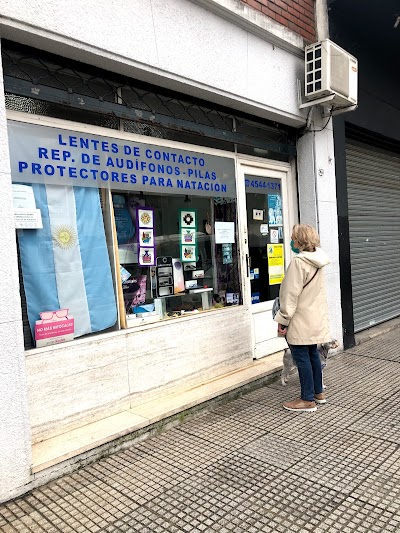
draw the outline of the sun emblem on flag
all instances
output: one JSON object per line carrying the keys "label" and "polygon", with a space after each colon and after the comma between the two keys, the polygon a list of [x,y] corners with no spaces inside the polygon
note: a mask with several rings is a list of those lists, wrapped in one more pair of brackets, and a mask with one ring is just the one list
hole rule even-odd
{"label": "sun emblem on flag", "polygon": [[72,248],[76,244],[77,240],[77,235],[75,230],[72,226],[62,225],[58,225],[52,233],[52,237],[55,245],[63,249],[67,249]]}

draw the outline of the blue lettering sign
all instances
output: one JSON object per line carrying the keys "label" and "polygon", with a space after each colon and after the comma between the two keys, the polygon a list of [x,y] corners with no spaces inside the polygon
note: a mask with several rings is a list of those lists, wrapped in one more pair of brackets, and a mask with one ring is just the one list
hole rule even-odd
{"label": "blue lettering sign", "polygon": [[[9,120],[8,122],[13,180],[17,182],[53,184],[96,187],[110,187],[128,191],[161,192],[177,193],[211,197],[228,197],[232,198],[236,197],[234,159],[230,157],[222,157],[125,140],[115,139],[105,136],[86,134]],[[273,189],[272,185],[263,185],[259,187]]]}

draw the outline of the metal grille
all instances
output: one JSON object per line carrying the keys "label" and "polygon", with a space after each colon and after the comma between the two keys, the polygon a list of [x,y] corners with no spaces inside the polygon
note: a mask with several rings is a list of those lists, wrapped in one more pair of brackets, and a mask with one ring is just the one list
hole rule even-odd
{"label": "metal grille", "polygon": [[346,149],[348,188],[349,218],[351,261],[353,294],[354,326],[356,332],[400,315],[400,263],[398,259],[398,250],[400,239],[400,156],[384,150],[379,150],[369,145],[349,140]]}
{"label": "metal grille", "polygon": [[282,160],[287,160],[296,154],[294,130],[268,121],[257,120],[188,96],[181,95],[79,63],[6,41],[2,41],[2,55],[7,108],[11,109],[98,125],[115,129],[119,128],[139,134],[219,148],[232,151],[236,148],[240,152]]}

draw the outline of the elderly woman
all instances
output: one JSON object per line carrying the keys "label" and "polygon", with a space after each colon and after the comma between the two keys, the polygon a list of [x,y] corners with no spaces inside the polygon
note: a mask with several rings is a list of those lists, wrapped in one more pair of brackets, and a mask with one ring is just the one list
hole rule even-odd
{"label": "elderly woman", "polygon": [[278,335],[286,337],[298,369],[301,388],[301,398],[290,402],[285,402],[282,407],[291,411],[316,411],[316,404],[327,403],[323,390],[321,362],[316,345],[330,341],[329,325],[323,268],[330,262],[324,251],[319,247],[320,243],[317,231],[311,225],[294,225],[292,233],[291,249],[296,255],[289,265],[280,289],[280,309],[274,318],[278,323]]}

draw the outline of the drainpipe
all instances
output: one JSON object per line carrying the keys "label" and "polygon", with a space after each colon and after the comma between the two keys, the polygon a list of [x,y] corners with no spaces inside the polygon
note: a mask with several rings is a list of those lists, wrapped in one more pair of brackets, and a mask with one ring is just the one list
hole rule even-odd
{"label": "drainpipe", "polygon": [[315,9],[316,29],[317,39],[318,41],[329,38],[329,28],[328,11],[327,0],[315,0]]}

